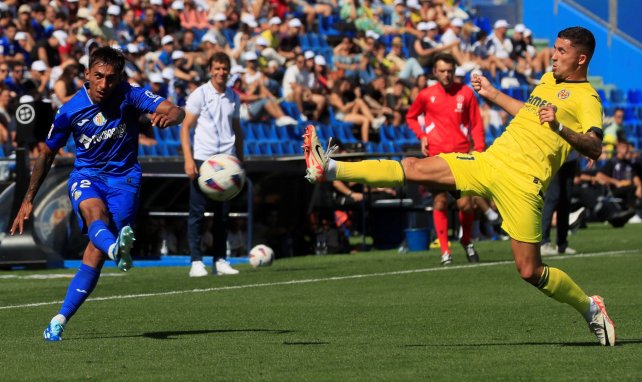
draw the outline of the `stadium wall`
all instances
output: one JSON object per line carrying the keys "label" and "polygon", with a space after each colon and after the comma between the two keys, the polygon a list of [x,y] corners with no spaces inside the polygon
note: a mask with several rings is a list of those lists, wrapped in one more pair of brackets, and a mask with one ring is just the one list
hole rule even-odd
{"label": "stadium wall", "polygon": [[[623,90],[642,89],[642,76],[639,71],[642,66],[642,50],[615,34],[611,34],[611,46],[608,45],[608,29],[599,22],[565,3],[554,0],[523,0],[523,22],[533,31],[534,35],[540,38],[548,38],[553,43],[559,30],[571,26],[580,25],[589,29],[594,33],[597,43],[596,54],[592,60],[589,74],[593,76],[602,76],[605,83],[611,83]],[[555,13],[555,6],[557,2],[557,13]],[[636,12],[632,8],[629,12]]]}

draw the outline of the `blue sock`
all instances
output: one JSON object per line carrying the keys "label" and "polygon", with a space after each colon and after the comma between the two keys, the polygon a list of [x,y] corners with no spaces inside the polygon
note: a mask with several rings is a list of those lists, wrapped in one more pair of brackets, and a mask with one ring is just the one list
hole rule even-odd
{"label": "blue sock", "polygon": [[104,253],[108,255],[110,246],[115,243],[117,239],[108,227],[106,223],[100,220],[96,220],[89,226],[88,231],[88,236],[93,245]]}
{"label": "blue sock", "polygon": [[69,320],[75,313],[94,289],[100,276],[100,269],[93,268],[85,264],[81,264],[81,266],[69,285],[66,296],[59,313]]}

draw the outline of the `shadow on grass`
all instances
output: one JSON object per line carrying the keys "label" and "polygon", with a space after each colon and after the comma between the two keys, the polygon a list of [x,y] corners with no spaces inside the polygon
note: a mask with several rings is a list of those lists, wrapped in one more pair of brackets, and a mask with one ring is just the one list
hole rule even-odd
{"label": "shadow on grass", "polygon": [[325,345],[330,344],[329,342],[319,341],[287,341],[282,344],[287,345],[296,345],[300,346],[319,345]]}
{"label": "shadow on grass", "polygon": [[[587,347],[600,346],[599,342],[593,341],[591,342],[520,342],[498,343],[481,343],[459,344],[412,344],[402,345],[402,347],[410,348],[431,347],[481,347],[504,346],[551,346],[574,347]],[[621,339],[616,341],[616,346],[625,346],[642,344],[642,339]]]}
{"label": "shadow on grass", "polygon": [[253,329],[211,329],[195,330],[173,331],[166,331],[150,332],[134,335],[97,336],[65,339],[65,341],[74,340],[99,339],[114,338],[136,338],[141,337],[161,340],[176,339],[181,336],[203,335],[219,333],[245,333],[262,332],[272,334],[286,334],[295,332],[290,330],[260,329]]}

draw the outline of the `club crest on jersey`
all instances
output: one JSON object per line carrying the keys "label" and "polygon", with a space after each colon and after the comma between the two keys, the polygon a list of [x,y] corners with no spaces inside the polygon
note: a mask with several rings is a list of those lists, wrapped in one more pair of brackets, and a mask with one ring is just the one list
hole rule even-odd
{"label": "club crest on jersey", "polygon": [[570,95],[570,91],[566,90],[567,89],[563,89],[559,91],[557,96],[560,100],[564,100],[568,98]]}
{"label": "club crest on jersey", "polygon": [[435,96],[432,96],[430,97],[431,103],[434,103],[436,98]]}
{"label": "club crest on jersey", "polygon": [[97,126],[103,126],[106,122],[107,120],[102,113],[103,112],[99,112],[99,113],[95,115],[93,119],[93,123]]}

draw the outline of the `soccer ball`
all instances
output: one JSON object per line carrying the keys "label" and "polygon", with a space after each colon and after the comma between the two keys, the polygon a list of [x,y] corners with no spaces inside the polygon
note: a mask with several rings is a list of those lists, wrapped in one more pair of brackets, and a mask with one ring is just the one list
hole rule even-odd
{"label": "soccer ball", "polygon": [[204,161],[199,170],[198,184],[203,193],[213,200],[218,201],[227,201],[239,194],[245,184],[246,176],[244,169],[241,166],[239,159],[232,155],[226,154],[217,154]]}
{"label": "soccer ball", "polygon": [[251,249],[249,256],[249,261],[251,266],[255,268],[266,266],[270,266],[274,259],[274,251],[270,247],[260,244]]}

